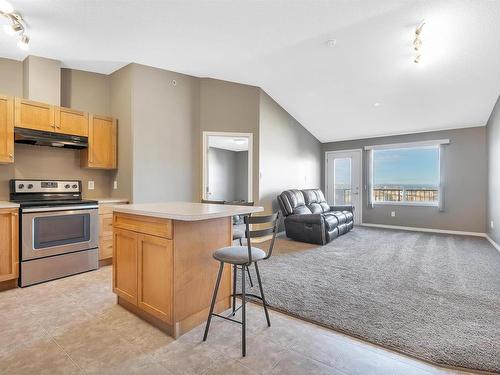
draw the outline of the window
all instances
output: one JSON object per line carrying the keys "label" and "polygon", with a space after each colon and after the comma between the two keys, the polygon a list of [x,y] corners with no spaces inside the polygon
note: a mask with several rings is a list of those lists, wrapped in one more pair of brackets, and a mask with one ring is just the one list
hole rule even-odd
{"label": "window", "polygon": [[420,142],[413,144],[392,145],[367,147],[371,152],[371,185],[370,196],[372,204],[394,204],[439,206],[441,185],[440,176],[440,144],[448,142],[440,141],[433,142]]}

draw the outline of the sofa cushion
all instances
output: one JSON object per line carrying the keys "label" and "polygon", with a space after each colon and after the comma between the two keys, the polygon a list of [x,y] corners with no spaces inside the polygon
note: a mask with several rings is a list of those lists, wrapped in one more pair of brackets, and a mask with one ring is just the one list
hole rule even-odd
{"label": "sofa cushion", "polygon": [[339,221],[335,215],[328,214],[324,214],[325,221],[326,225],[326,229],[329,231],[331,231],[337,227],[339,223]]}
{"label": "sofa cushion", "polygon": [[321,190],[317,189],[306,189],[302,191],[304,198],[305,205],[314,213],[318,213],[327,212],[330,210],[330,207],[326,201],[324,196]]}
{"label": "sofa cushion", "polygon": [[[288,190],[281,193],[279,197],[279,201],[283,211],[284,215],[287,216],[293,214],[295,209],[301,206],[305,206],[305,203],[303,194],[300,190],[292,189],[293,190]],[[302,212],[305,213],[311,213],[309,209],[309,212]],[[299,212],[296,213],[299,214]]]}
{"label": "sofa cushion", "polygon": [[330,213],[335,216],[338,220],[339,224],[343,224],[347,222],[347,217],[343,212],[337,211],[332,212]]}

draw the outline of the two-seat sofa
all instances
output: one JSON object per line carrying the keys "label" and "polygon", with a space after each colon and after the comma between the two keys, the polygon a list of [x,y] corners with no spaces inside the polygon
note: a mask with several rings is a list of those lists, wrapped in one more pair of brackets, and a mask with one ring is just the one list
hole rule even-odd
{"label": "two-seat sofa", "polygon": [[326,201],[323,192],[319,189],[308,189],[304,190],[288,190],[281,193],[278,197],[279,204],[285,218],[284,220],[286,236],[298,241],[324,245],[340,235],[349,232],[353,227],[353,206],[330,206]]}

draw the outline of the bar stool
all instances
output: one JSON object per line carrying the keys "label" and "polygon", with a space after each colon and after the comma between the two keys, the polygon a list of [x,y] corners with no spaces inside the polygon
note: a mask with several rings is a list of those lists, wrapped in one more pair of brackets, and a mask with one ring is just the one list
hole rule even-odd
{"label": "bar stool", "polygon": [[[257,216],[245,215],[244,220],[246,227],[247,246],[231,246],[222,248],[215,251],[213,257],[220,262],[219,270],[204,334],[203,341],[207,340],[209,330],[212,316],[216,316],[242,325],[242,357],[246,356],[246,300],[247,296],[251,296],[260,299],[262,302],[268,326],[271,326],[268,310],[258,266],[259,261],[266,260],[271,257],[280,220],[280,211],[271,215],[263,216]],[[227,317],[213,312],[222,275],[225,263],[233,264],[233,281],[232,306],[232,311]],[[246,293],[245,284],[245,274],[252,263],[255,265],[255,269],[260,292],[260,296],[253,294]],[[263,250],[251,245],[251,238],[268,236],[272,234],[272,238],[267,253]],[[236,292],[237,269],[238,265],[242,270],[241,282],[242,292],[238,294]],[[264,229],[250,230],[250,224],[267,224],[271,226]],[[240,321],[232,318],[240,308],[242,311],[242,320]],[[236,307],[236,296],[241,296],[242,303],[237,309]]]}

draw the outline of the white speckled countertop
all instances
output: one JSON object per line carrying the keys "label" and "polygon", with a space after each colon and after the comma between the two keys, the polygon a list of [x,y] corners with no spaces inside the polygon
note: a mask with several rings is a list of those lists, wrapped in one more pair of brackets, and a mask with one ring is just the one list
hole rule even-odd
{"label": "white speckled countertop", "polygon": [[19,208],[19,204],[10,202],[8,201],[0,201],[0,209],[5,208]]}
{"label": "white speckled countertop", "polygon": [[251,206],[208,204],[185,202],[167,202],[163,203],[158,203],[136,204],[115,206],[112,208],[114,212],[119,212],[138,215],[177,220],[188,221],[194,221],[218,218],[226,217],[243,214],[260,212],[264,211],[263,207]]}

